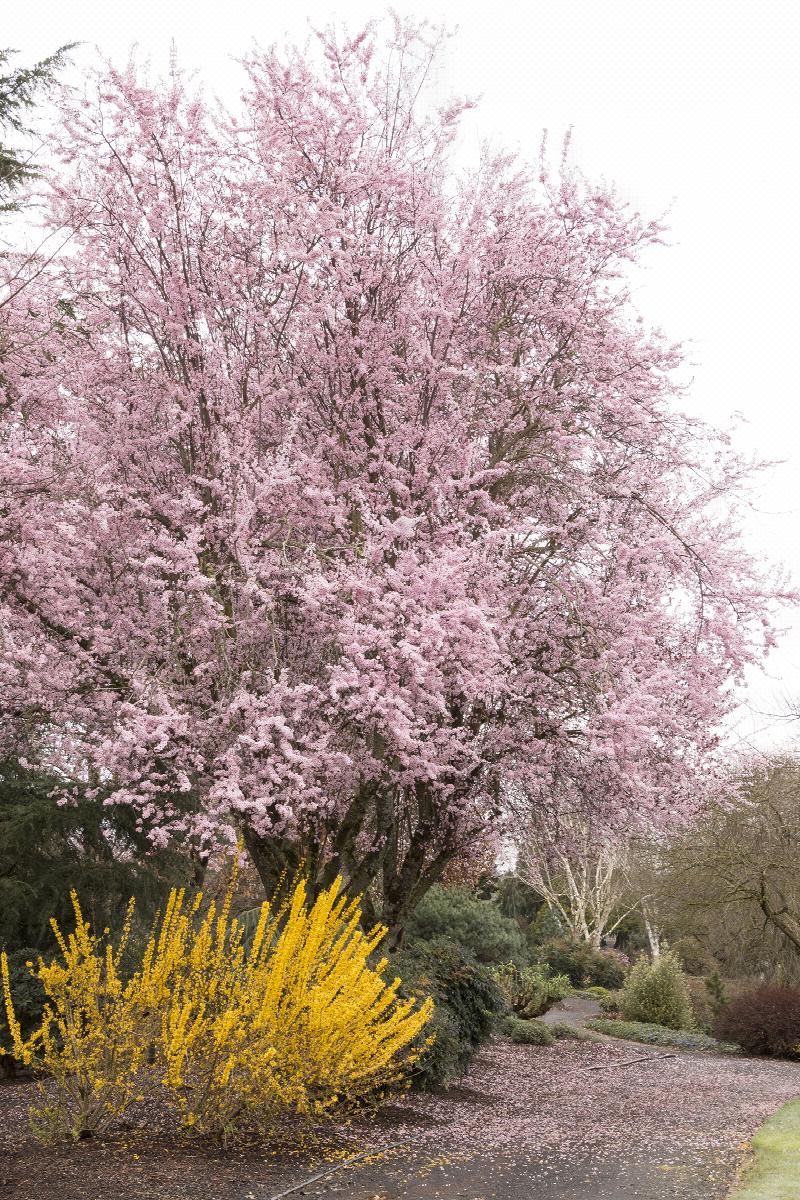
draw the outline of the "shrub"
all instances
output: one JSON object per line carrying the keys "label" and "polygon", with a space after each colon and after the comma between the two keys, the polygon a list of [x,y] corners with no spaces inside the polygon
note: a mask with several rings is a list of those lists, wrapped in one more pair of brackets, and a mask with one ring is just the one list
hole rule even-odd
{"label": "shrub", "polygon": [[606,990],[604,995],[598,998],[599,1000],[600,1008],[603,1013],[618,1013],[622,1011],[622,1007],[624,992],[623,988],[616,990]]}
{"label": "shrub", "polygon": [[493,974],[508,1005],[516,1016],[525,1019],[535,1018],[545,1012],[554,1003],[564,998],[571,990],[569,979],[565,975],[551,976],[543,966],[530,966],[520,970],[514,963],[506,963],[494,969]]}
{"label": "shrub", "polygon": [[705,981],[705,993],[706,1003],[712,1018],[715,1023],[728,1002],[728,998],[723,981],[716,967],[708,976]]}
{"label": "shrub", "polygon": [[600,1040],[593,1032],[584,1028],[577,1027],[565,1022],[555,1022],[547,1026],[553,1038],[559,1040],[597,1041]]}
{"label": "shrub", "polygon": [[432,1024],[424,1030],[425,1038],[434,1037],[431,1045],[424,1046],[411,1074],[412,1083],[421,1090],[439,1086],[466,1070],[470,1060],[478,1048],[487,1041],[506,1006],[501,992],[490,971],[479,964],[457,944],[441,940],[429,943],[421,942],[411,943],[392,956],[391,968],[402,980],[401,993],[411,998],[432,996],[435,1006]]}
{"label": "shrub", "polygon": [[686,981],[678,960],[669,952],[665,952],[651,963],[643,958],[634,965],[622,992],[622,1013],[627,1020],[644,1022],[676,1029],[689,1029],[692,1025],[692,1009]]}
{"label": "shrub", "polygon": [[554,1043],[554,1036],[546,1024],[537,1020],[522,1020],[512,1017],[507,1017],[503,1023],[503,1031],[512,1041],[516,1043],[540,1046],[548,1046]]}
{"label": "shrub", "polygon": [[800,1058],[800,988],[783,985],[762,985],[734,998],[722,1008],[715,1023],[715,1032],[718,1037],[734,1042],[749,1054],[794,1058]]}
{"label": "shrub", "polygon": [[587,1028],[591,1031],[613,1037],[654,1045],[692,1050],[705,1050],[717,1053],[738,1053],[738,1047],[729,1043],[721,1042],[704,1033],[688,1030],[677,1030],[655,1024],[623,1020],[617,1020],[598,1018],[587,1023]]}
{"label": "shrub", "polygon": [[[15,1057],[53,1078],[55,1090],[44,1089],[33,1117],[35,1131],[44,1139],[84,1136],[105,1127],[148,1087],[163,1087],[184,1128],[223,1136],[249,1122],[268,1128],[285,1113],[314,1119],[343,1103],[355,1103],[395,1082],[419,1051],[409,1048],[429,1020],[433,1003],[398,998],[398,981],[388,985],[382,975],[386,962],[368,965],[385,930],[361,931],[359,905],[339,894],[339,880],[309,906],[303,881],[298,883],[285,907],[273,909],[265,902],[250,947],[245,951],[241,925],[229,916],[233,882],[220,908],[212,903],[200,920],[201,896],[190,905],[182,892],[173,892],[133,975],[125,982],[119,967],[134,908],[131,903],[123,936],[116,947],[92,934],[74,895],[75,931],[66,939],[53,923],[62,959],[33,968],[48,1000],[40,1026],[25,1038],[14,1010],[7,957],[2,958],[3,989]],[[157,1069],[143,1070],[150,1050]]]}
{"label": "shrub", "polygon": [[536,957],[555,975],[566,975],[575,988],[597,985],[611,989],[620,988],[625,981],[625,957],[614,950],[598,950],[588,944],[561,938],[552,940],[541,946]]}
{"label": "shrub", "polygon": [[498,905],[491,901],[479,899],[467,888],[462,886],[448,887],[434,884],[415,908],[406,925],[406,935],[413,941],[434,941],[444,939],[457,943],[469,952],[481,964],[495,964],[511,960],[521,964],[528,960],[525,940],[516,921],[503,915]]}
{"label": "shrub", "polygon": [[541,906],[527,928],[526,939],[532,952],[536,954],[539,948],[551,941],[562,937],[564,927],[558,913],[545,902]]}

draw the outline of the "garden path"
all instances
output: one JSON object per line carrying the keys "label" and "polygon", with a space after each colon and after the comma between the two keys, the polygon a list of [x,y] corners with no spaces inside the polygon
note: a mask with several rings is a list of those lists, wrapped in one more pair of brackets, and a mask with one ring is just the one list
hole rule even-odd
{"label": "garden path", "polygon": [[552,1007],[539,1019],[548,1024],[566,1023],[578,1028],[584,1027],[586,1022],[602,1015],[599,1002],[586,996],[571,994]]}
{"label": "garden path", "polygon": [[[597,1043],[558,1042],[550,1048],[536,1048],[497,1042],[486,1048],[477,1058],[463,1085],[440,1097],[413,1096],[382,1116],[387,1142],[414,1139],[408,1148],[351,1166],[295,1194],[318,1200],[545,1200],[718,1200],[725,1196],[746,1153],[748,1140],[765,1117],[800,1092],[800,1066],[791,1063],[678,1051],[670,1058],[661,1049],[610,1040]],[[254,1189],[240,1200],[267,1200],[271,1194]],[[576,1022],[576,1008],[557,1018]],[[364,1146],[375,1135],[364,1127]]]}

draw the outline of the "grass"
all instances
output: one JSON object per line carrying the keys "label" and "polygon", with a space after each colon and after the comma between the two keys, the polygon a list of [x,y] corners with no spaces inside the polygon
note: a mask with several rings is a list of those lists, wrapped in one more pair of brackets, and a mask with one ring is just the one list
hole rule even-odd
{"label": "grass", "polygon": [[732,1194],[731,1200],[800,1200],[800,1099],[789,1102],[764,1122],[752,1140],[754,1159],[739,1186]]}
{"label": "grass", "polygon": [[586,1023],[588,1029],[617,1038],[659,1046],[675,1047],[688,1050],[698,1050],[711,1051],[722,1054],[731,1054],[740,1053],[739,1048],[731,1044],[721,1042],[704,1033],[686,1030],[676,1030],[657,1025],[640,1022],[599,1018]]}

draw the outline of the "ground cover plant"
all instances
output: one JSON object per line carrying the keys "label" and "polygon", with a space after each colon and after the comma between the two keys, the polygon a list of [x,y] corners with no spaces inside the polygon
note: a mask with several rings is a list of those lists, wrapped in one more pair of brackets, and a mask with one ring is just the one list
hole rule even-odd
{"label": "ground cover plant", "polygon": [[702,1032],[686,1029],[677,1029],[656,1024],[629,1020],[618,1020],[607,1018],[597,1018],[587,1022],[586,1029],[609,1036],[643,1043],[692,1050],[704,1050],[716,1053],[738,1053],[739,1048],[731,1042],[724,1042]]}
{"label": "ground cover plant", "polygon": [[539,1046],[551,1046],[555,1040],[555,1036],[547,1024],[537,1020],[524,1020],[514,1017],[507,1017],[502,1023],[502,1030],[514,1043]]}
{"label": "ground cover plant", "polygon": [[174,889],[132,974],[126,979],[119,970],[134,908],[116,945],[92,932],[73,893],[75,929],[67,935],[53,922],[60,957],[30,965],[45,992],[46,1002],[40,1025],[25,1036],[16,1017],[6,954],[2,955],[3,992],[14,1057],[43,1077],[39,1100],[32,1108],[32,1126],[42,1140],[53,1141],[99,1133],[154,1090],[170,1105],[182,1130],[226,1138],[247,1125],[268,1134],[283,1116],[310,1120],[379,1095],[411,1066],[419,1050],[411,1047],[431,1018],[433,1001],[399,998],[399,982],[384,979],[385,960],[374,961],[385,928],[362,932],[359,902],[346,900],[338,881],[309,904],[305,882],[298,881],[284,905],[263,903],[253,936],[245,943],[242,925],[230,916],[231,891],[203,911],[201,892],[192,900]]}
{"label": "ground cover plant", "polygon": [[555,1040],[569,1040],[588,1041],[597,1040],[596,1034],[587,1028],[577,1027],[567,1022],[553,1022],[546,1025]]}

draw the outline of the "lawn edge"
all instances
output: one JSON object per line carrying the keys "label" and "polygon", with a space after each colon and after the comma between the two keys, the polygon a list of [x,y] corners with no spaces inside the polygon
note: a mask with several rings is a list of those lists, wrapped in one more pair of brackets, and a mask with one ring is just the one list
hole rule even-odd
{"label": "lawn edge", "polygon": [[752,1152],[727,1200],[800,1200],[800,1097],[788,1102],[766,1119],[753,1136],[751,1144]]}

